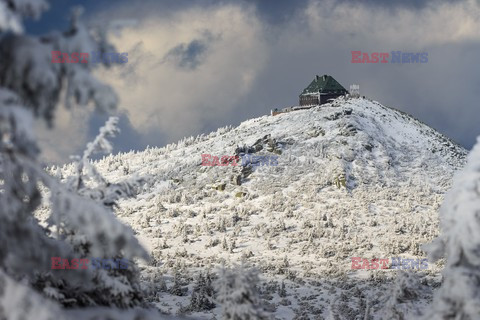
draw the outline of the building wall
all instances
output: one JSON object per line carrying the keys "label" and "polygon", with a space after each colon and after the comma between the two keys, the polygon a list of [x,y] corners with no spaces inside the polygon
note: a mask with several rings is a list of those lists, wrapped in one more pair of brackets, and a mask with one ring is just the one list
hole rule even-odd
{"label": "building wall", "polygon": [[320,103],[319,100],[318,95],[306,95],[304,96],[300,96],[299,102],[300,104],[300,106],[317,105]]}
{"label": "building wall", "polygon": [[299,102],[300,106],[319,105],[327,103],[329,99],[334,99],[340,96],[345,95],[343,94],[321,94],[320,97],[320,101],[318,95],[308,95],[300,96]]}

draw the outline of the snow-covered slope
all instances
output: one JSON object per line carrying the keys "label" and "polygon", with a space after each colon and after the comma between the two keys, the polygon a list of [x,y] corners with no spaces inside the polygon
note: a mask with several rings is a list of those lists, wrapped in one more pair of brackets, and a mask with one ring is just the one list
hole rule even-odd
{"label": "snow-covered slope", "polygon": [[[248,120],[235,128],[227,127],[205,136],[184,139],[177,144],[107,157],[96,163],[97,168],[110,182],[121,181],[133,174],[148,177],[144,190],[134,199],[123,200],[118,211],[119,217],[134,228],[155,259],[152,264],[144,267],[145,285],[158,291],[158,274],[180,274],[187,284],[198,271],[243,260],[261,270],[264,283],[261,289],[263,300],[268,309],[281,319],[303,318],[362,319],[366,312],[380,319],[389,313],[404,312],[409,317],[415,317],[416,309],[430,297],[431,287],[437,283],[440,266],[430,264],[427,270],[415,271],[416,275],[397,276],[398,270],[351,270],[351,258],[425,258],[420,246],[438,235],[437,210],[450,184],[453,173],[464,165],[466,151],[434,130],[409,116],[370,100],[340,98],[330,104],[315,108]],[[250,171],[240,166],[202,166],[201,153],[215,156],[232,155],[244,145],[258,155],[278,156],[278,166],[256,166]],[[162,310],[173,312],[189,302],[189,296],[177,297],[161,291],[153,300]],[[286,298],[279,295],[281,281],[286,284]],[[74,168],[66,165],[62,171],[66,174]],[[395,290],[389,287],[396,281]]]}

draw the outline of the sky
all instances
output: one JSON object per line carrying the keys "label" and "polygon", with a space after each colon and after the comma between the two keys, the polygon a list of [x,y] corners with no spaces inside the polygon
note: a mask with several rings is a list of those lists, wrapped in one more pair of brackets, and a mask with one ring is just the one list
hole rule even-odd
{"label": "sky", "polygon": [[[407,0],[399,1],[361,0],[183,0],[108,1],[104,0],[50,0],[51,8],[39,21],[27,21],[26,32],[37,35],[68,28],[70,8],[80,5],[84,7],[83,21],[89,25],[107,28],[110,39],[118,51],[128,53],[128,63],[109,69],[97,69],[96,75],[115,89],[120,97],[120,103],[115,114],[120,117],[121,133],[114,141],[114,152],[145,149],[147,145],[160,147],[187,137],[207,133],[228,125],[236,125],[248,119],[269,114],[271,109],[296,105],[301,91],[318,75],[330,74],[348,90],[351,84],[359,84],[361,95],[406,112],[444,134],[470,150],[480,132],[478,122],[480,94],[480,0],[437,0],[433,1]],[[92,140],[109,115],[95,113],[93,108],[78,108],[73,111],[60,108],[52,131],[39,124],[38,129],[43,160],[50,163],[63,163],[69,161],[69,155],[80,154],[88,141]],[[400,51],[408,53],[428,53],[428,62],[410,64],[352,63],[352,50],[369,53]]]}

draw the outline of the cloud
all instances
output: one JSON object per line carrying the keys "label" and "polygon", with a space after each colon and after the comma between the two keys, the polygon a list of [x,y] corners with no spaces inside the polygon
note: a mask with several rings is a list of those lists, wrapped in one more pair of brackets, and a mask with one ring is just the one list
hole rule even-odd
{"label": "cloud", "polygon": [[365,6],[373,6],[387,8],[395,8],[393,9],[401,8],[418,9],[422,9],[428,6],[433,5],[438,5],[444,3],[450,3],[461,2],[458,0],[407,0],[397,1],[371,0],[339,0],[339,2],[344,3],[359,3]]}
{"label": "cloud", "polygon": [[[244,2],[255,6],[258,12],[264,20],[273,25],[278,25],[281,27],[290,20],[294,19],[297,15],[299,11],[304,11],[314,1],[310,0],[260,0],[242,0]],[[439,5],[443,3],[449,3],[460,2],[457,0],[408,0],[396,1],[374,0],[337,0],[334,4],[357,7],[357,6],[361,6],[370,10],[377,8],[392,10],[402,9],[415,10],[420,10],[431,5]],[[323,0],[319,3],[327,2]]]}
{"label": "cloud", "polygon": [[206,52],[211,41],[213,41],[213,36],[209,32],[205,32],[205,36],[199,39],[195,39],[189,42],[188,44],[184,43],[178,45],[173,48],[166,54],[164,58],[164,62],[172,61],[180,68],[190,70],[196,69],[203,61],[205,57]]}
{"label": "cloud", "polygon": [[326,1],[312,1],[305,11],[305,16],[312,31],[340,35],[340,41],[350,37],[353,42],[357,39],[369,39],[369,42],[377,42],[388,47],[400,44],[407,48],[418,48],[433,45],[439,45],[449,43],[458,43],[466,41],[478,41],[480,37],[480,8],[474,0],[450,2],[440,2],[426,6],[416,11],[410,8],[396,8],[396,10],[389,10],[384,7],[375,7],[363,5],[356,3],[350,3],[328,0]]}
{"label": "cloud", "polygon": [[112,40],[120,52],[128,52],[128,63],[115,69],[101,70],[98,74],[100,78],[114,87],[119,95],[121,103],[120,108],[126,112],[134,129],[142,134],[161,136],[162,141],[179,139],[185,135],[202,132],[206,125],[213,125],[231,114],[238,107],[238,102],[250,92],[258,75],[266,64],[268,49],[263,38],[263,27],[252,7],[233,5],[223,5],[213,8],[190,8],[175,13],[168,18],[145,17],[136,27],[123,30],[121,36]]}

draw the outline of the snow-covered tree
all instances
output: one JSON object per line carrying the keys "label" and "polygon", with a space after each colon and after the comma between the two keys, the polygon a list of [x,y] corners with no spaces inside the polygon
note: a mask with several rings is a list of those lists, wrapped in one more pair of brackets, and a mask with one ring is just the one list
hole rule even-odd
{"label": "snow-covered tree", "polygon": [[214,297],[214,290],[210,273],[208,273],[204,276],[201,272],[195,281],[191,296],[190,310],[197,311],[210,310],[216,307],[213,301]]}
{"label": "snow-covered tree", "polygon": [[426,294],[425,287],[421,284],[420,277],[413,272],[409,272],[399,271],[393,284],[387,289],[384,295],[380,299],[380,303],[381,307],[378,313],[385,319],[405,319],[407,312],[411,314],[415,311],[418,315],[419,310],[413,310],[415,309],[412,302],[416,301]]}
{"label": "snow-covered tree", "polygon": [[[43,119],[52,127],[56,105],[63,103],[67,106],[94,104],[98,110],[109,111],[116,107],[118,99],[112,89],[91,76],[91,68],[99,64],[81,63],[51,63],[51,51],[72,52],[112,52],[116,50],[107,42],[104,31],[88,29],[80,20],[80,10],[74,11],[70,29],[63,33],[55,32],[39,37],[23,35],[22,17],[38,17],[49,7],[44,0],[0,0],[0,273],[4,273],[8,283],[0,280],[0,306],[7,304],[21,306],[34,295],[17,295],[12,293],[36,289],[48,297],[70,306],[99,305],[115,305],[123,307],[138,304],[141,300],[140,291],[135,286],[135,270],[130,270],[126,273],[92,269],[52,270],[51,258],[58,257],[69,260],[82,258],[86,256],[115,258],[119,256],[131,260],[137,257],[148,259],[146,251],[142,248],[130,229],[116,219],[111,208],[119,195],[129,195],[131,184],[113,185],[102,179],[88,162],[89,155],[99,146],[108,147],[102,134],[87,149],[74,184],[62,182],[44,170],[38,159],[39,151],[32,128],[35,118]],[[49,195],[51,228],[44,229],[32,215],[41,203],[42,194],[40,184],[47,189]],[[10,319],[27,318],[27,313],[33,310],[0,308],[4,312],[0,317]],[[84,188],[82,177],[87,176],[100,183],[100,191],[94,187]],[[115,121],[111,119],[103,133],[113,132]],[[21,278],[23,287],[15,287]],[[91,195],[103,192],[103,196],[95,197]]]}
{"label": "snow-covered tree", "polygon": [[241,320],[268,319],[268,317],[260,304],[260,300],[256,287],[259,281],[258,274],[255,269],[247,269],[244,265],[235,266],[231,269],[225,268],[220,268],[218,278],[215,283],[218,303],[222,306],[222,313],[223,319]]}
{"label": "snow-covered tree", "polygon": [[466,167],[455,176],[452,188],[447,194],[440,210],[441,235],[425,247],[430,259],[435,261],[441,258],[446,258],[446,263],[443,273],[443,284],[436,293],[431,307],[426,314],[427,319],[480,319],[480,138],[478,138],[477,143],[469,155]]}
{"label": "snow-covered tree", "polygon": [[[120,259],[124,257],[122,244],[116,244],[117,240],[135,243],[136,239],[128,228],[120,224],[112,228],[108,217],[105,219],[87,214],[71,216],[62,214],[63,210],[62,203],[52,202],[51,207],[51,213],[48,223],[57,229],[54,234],[56,239],[62,239],[72,247],[74,252],[82,258],[92,257],[109,259],[113,258]],[[112,116],[107,122],[93,142],[89,142],[82,158],[77,159],[75,175],[65,178],[66,182],[60,185],[66,188],[72,194],[78,194],[92,203],[95,202],[102,207],[113,216],[113,208],[119,198],[124,197],[134,196],[143,179],[135,176],[119,183],[110,183],[98,172],[92,163],[90,157],[94,152],[110,152],[112,147],[106,137],[113,137],[118,130],[117,126],[118,118]],[[95,287],[91,289],[87,288],[75,288],[73,295],[69,286],[62,285],[60,292],[66,301],[77,300],[81,304],[92,304],[82,301],[86,295],[94,304],[108,305],[113,304],[124,307],[138,304],[141,300],[141,292],[136,265],[130,260],[126,269],[120,269],[96,270],[94,280]],[[78,225],[86,221],[97,224],[97,229],[82,230]],[[52,199],[64,197],[58,189],[50,188]],[[44,277],[39,277],[35,285],[41,289],[47,285]],[[55,283],[55,279],[50,279],[50,283]],[[52,277],[48,274],[47,279]],[[132,258],[131,254],[126,256]]]}

